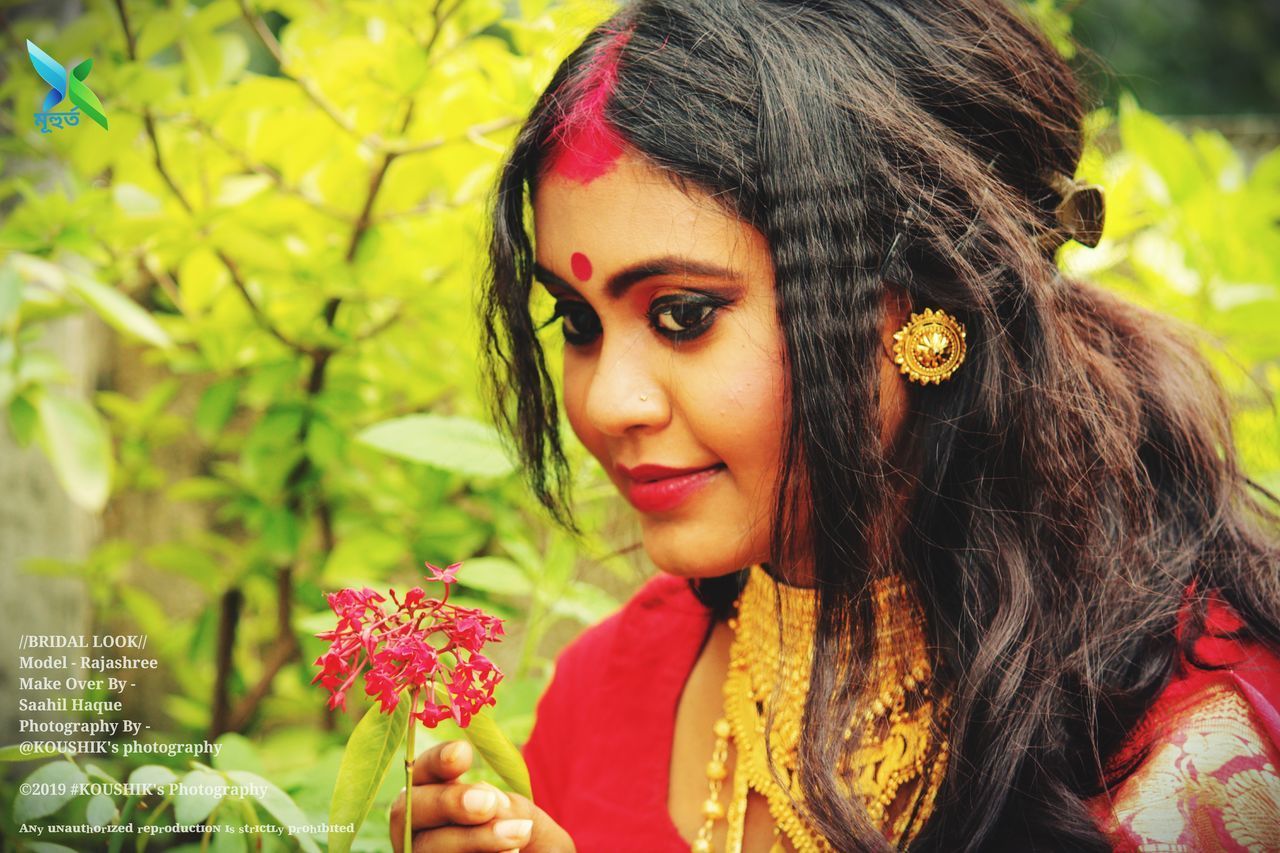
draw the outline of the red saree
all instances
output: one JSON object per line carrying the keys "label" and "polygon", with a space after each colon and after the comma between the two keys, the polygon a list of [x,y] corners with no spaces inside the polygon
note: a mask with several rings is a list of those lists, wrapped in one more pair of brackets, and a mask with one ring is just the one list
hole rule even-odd
{"label": "red saree", "polygon": [[[661,574],[650,580],[620,611],[587,630],[562,653],[552,682],[539,704],[536,724],[524,749],[536,802],[573,836],[579,853],[688,851],[689,845],[670,821],[667,803],[671,743],[678,698],[710,626],[708,612],[693,596],[684,580]],[[1138,770],[1119,787],[1091,804],[1101,826],[1114,838],[1116,850],[1280,850],[1280,657],[1258,646],[1237,643],[1216,637],[1233,625],[1230,613],[1220,606],[1211,612],[1209,631],[1196,648],[1206,661],[1229,667],[1218,671],[1192,669],[1170,684],[1132,740],[1130,749],[1149,742],[1153,748]]]}
{"label": "red saree", "polygon": [[1210,606],[1205,633],[1196,643],[1196,654],[1204,663],[1224,669],[1203,669],[1189,665],[1169,684],[1119,758],[1149,745],[1150,751],[1138,769],[1115,790],[1090,803],[1101,825],[1113,837],[1117,851],[1179,850],[1196,851],[1280,851],[1280,657],[1260,645],[1233,641],[1222,636],[1242,624],[1226,606],[1216,602]]}

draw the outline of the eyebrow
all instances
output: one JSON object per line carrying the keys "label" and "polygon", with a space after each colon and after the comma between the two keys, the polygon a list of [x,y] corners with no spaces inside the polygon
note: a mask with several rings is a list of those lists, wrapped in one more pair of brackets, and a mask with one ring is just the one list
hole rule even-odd
{"label": "eyebrow", "polygon": [[[666,256],[635,263],[613,274],[606,280],[605,291],[611,300],[619,300],[637,283],[651,277],[675,275],[679,276],[720,278],[738,282],[742,282],[742,276],[733,270],[713,264],[675,256]],[[533,268],[533,278],[545,286],[558,286],[577,294],[578,290],[565,280],[536,262]]]}

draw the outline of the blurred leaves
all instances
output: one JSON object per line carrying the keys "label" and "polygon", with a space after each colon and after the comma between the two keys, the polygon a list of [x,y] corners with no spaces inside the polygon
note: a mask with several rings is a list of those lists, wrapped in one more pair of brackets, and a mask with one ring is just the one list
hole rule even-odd
{"label": "blurred leaves", "polygon": [[1126,95],[1114,114],[1104,110],[1091,115],[1089,125],[1096,143],[1087,149],[1078,174],[1107,188],[1107,221],[1103,240],[1095,250],[1068,243],[1058,257],[1065,271],[1096,282],[1199,329],[1204,335],[1206,355],[1215,366],[1234,406],[1235,437],[1247,471],[1267,489],[1280,490],[1280,421],[1275,404],[1280,393],[1280,342],[1271,329],[1280,317],[1280,148],[1259,153],[1252,165],[1219,133],[1202,127],[1184,131],[1141,108]]}
{"label": "blurred leaves", "polygon": [[54,760],[31,773],[24,781],[30,793],[20,794],[14,803],[14,820],[21,824],[54,814],[78,795],[78,786],[88,782],[88,778],[75,763],[65,760]]}
{"label": "blurred leaves", "polygon": [[364,430],[357,436],[357,440],[391,455],[423,463],[471,477],[490,477],[508,474],[513,470],[498,435],[492,427],[469,419],[428,415],[414,415],[379,423]]}
{"label": "blurred leaves", "polygon": [[[23,115],[46,91],[22,53],[6,55],[5,89],[15,124],[0,140],[6,215],[0,229],[0,406],[12,436],[45,452],[71,498],[110,522],[146,517],[159,534],[114,528],[83,562],[31,560],[29,570],[82,577],[90,586],[96,621],[147,631],[169,681],[159,702],[175,738],[217,735],[212,685],[221,684],[231,726],[247,733],[222,764],[166,768],[210,781],[238,771],[268,779],[315,824],[358,802],[363,814],[387,804],[396,791],[378,776],[355,797],[338,770],[342,746],[356,719],[324,711],[324,696],[309,684],[324,593],[340,587],[417,581],[424,562],[469,561],[471,581],[460,601],[523,617],[495,656],[508,674],[494,721],[524,734],[550,670],[548,632],[562,621],[572,629],[614,600],[576,575],[604,546],[549,532],[479,400],[474,286],[483,272],[485,199],[517,124],[564,54],[611,7],[595,2],[471,0],[425,5],[404,0],[362,0],[320,8],[291,0],[215,1],[91,6],[70,22],[23,18],[28,34],[56,57],[94,57],[93,84],[111,124],[40,134]],[[123,358],[114,383],[86,395],[50,344],[49,328],[63,318],[85,314],[109,327]],[[171,803],[184,818],[219,825],[298,818],[275,793],[253,805],[214,795]],[[92,804],[93,819],[136,820],[152,802],[134,800]],[[365,826],[351,838],[326,843],[380,850],[386,827]],[[606,511],[601,501],[585,501],[584,521]],[[229,833],[210,833],[209,846],[229,845]],[[471,775],[497,781],[490,766]]]}
{"label": "blurred leaves", "polygon": [[[509,789],[531,800],[533,796],[528,769],[519,750],[491,717],[490,713],[482,711],[473,716],[463,731],[477,753],[485,762],[503,781]],[[443,684],[433,683],[436,702],[445,703],[450,701],[448,689]]]}
{"label": "blurred leaves", "polygon": [[[564,55],[611,6],[596,2],[465,0],[457,5],[371,0],[317,7],[292,0],[127,5],[128,37],[112,4],[92,4],[70,24],[25,18],[31,37],[57,57],[95,57],[92,82],[110,117],[109,132],[91,123],[42,135],[24,117],[46,91],[19,51],[8,54],[4,88],[16,126],[0,137],[6,215],[0,229],[0,404],[12,437],[47,454],[67,494],[92,512],[151,496],[138,515],[180,508],[184,524],[159,516],[164,541],[135,542],[117,530],[80,563],[34,560],[29,570],[84,578],[100,625],[122,619],[149,632],[171,682],[161,702],[175,739],[208,735],[219,652],[226,652],[228,703],[249,703],[220,765],[109,768],[160,782],[194,772],[226,782],[240,772],[271,781],[270,794],[253,804],[226,797],[172,805],[216,824],[328,822],[385,808],[399,788],[379,748],[356,793],[341,747],[355,716],[325,715],[322,694],[309,685],[317,644],[312,629],[329,621],[323,593],[341,587],[417,581],[424,563],[467,561],[466,596],[493,610],[520,613],[497,656],[507,674],[493,718],[508,733],[526,733],[558,644],[619,605],[613,592],[639,580],[598,538],[575,539],[545,523],[488,420],[477,390],[476,283],[484,273],[484,200],[517,124]],[[1280,315],[1280,151],[1249,160],[1214,131],[1179,129],[1125,99],[1116,114],[1094,113],[1080,174],[1107,189],[1108,227],[1098,248],[1064,247],[1064,268],[1205,329],[1216,345],[1211,353],[1237,406],[1237,437],[1250,474],[1280,491],[1280,345],[1271,329]],[[90,314],[113,331],[128,360],[129,382],[85,395],[48,342],[51,323]],[[605,530],[613,490],[596,468],[581,465],[577,510],[584,530]],[[1059,2],[1024,4],[1063,50],[1072,25]],[[84,800],[93,820],[131,821],[153,802]],[[368,820],[351,838],[327,838],[329,849],[384,849],[386,829]],[[222,648],[228,602],[236,602],[236,642]],[[290,647],[298,650],[274,671],[266,660]],[[462,736],[443,724],[427,740]],[[489,767],[471,775],[500,782]]]}
{"label": "blurred leaves", "polygon": [[101,417],[90,405],[81,399],[53,391],[39,394],[36,404],[41,445],[52,462],[56,474],[69,495],[77,504],[91,511],[99,511],[105,506],[109,492],[112,461],[109,438]]}
{"label": "blurred leaves", "polygon": [[376,795],[404,740],[410,709],[407,697],[402,695],[393,711],[384,714],[376,703],[367,709],[347,742],[339,769],[329,814],[330,823],[337,825],[352,825],[355,829],[330,832],[328,850],[332,853],[343,853],[350,850],[356,834],[368,815]]}

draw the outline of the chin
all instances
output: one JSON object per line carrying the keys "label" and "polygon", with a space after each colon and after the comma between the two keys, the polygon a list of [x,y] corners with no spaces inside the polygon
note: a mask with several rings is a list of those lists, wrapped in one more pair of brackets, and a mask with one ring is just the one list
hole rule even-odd
{"label": "chin", "polygon": [[657,568],[666,573],[684,578],[707,578],[727,575],[748,567],[764,558],[754,559],[752,550],[745,548],[742,540],[721,542],[711,541],[705,536],[679,536],[645,525],[643,542],[646,553]]}

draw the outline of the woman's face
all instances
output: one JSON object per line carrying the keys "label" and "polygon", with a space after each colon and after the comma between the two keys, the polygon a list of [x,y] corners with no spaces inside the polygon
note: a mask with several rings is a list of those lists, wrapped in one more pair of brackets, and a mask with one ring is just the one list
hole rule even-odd
{"label": "woman's face", "polygon": [[553,171],[541,181],[533,203],[538,279],[556,300],[566,341],[562,393],[571,428],[639,514],[646,552],[662,571],[689,577],[716,577],[768,559],[769,536],[787,402],[783,336],[776,317],[772,263],[764,236],[696,191],[686,193],[637,155],[627,152],[605,173],[586,182]]}

